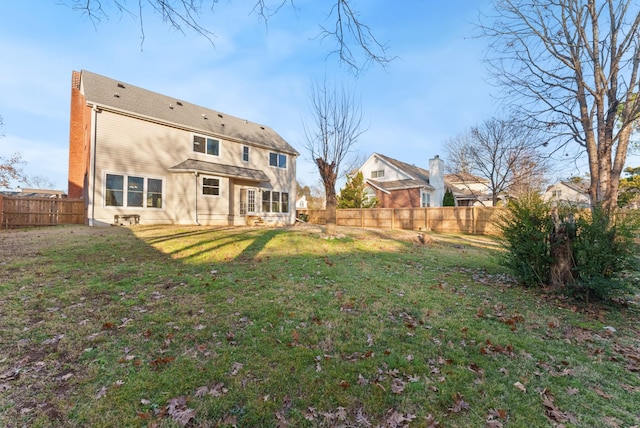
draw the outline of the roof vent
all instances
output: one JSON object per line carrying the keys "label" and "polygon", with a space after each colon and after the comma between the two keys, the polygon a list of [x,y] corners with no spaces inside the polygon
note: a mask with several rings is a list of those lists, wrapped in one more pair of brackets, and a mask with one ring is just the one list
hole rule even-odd
{"label": "roof vent", "polygon": [[171,109],[173,109],[174,108],[172,104],[170,102],[169,107]]}
{"label": "roof vent", "polygon": [[113,96],[117,98],[121,97],[120,96],[116,91]]}
{"label": "roof vent", "polygon": [[223,118],[223,115],[219,113],[218,112],[218,117],[221,118]]}
{"label": "roof vent", "polygon": [[202,118],[206,120],[207,119],[209,118],[206,116],[207,115],[203,113],[202,116]]}
{"label": "roof vent", "polygon": [[182,102],[180,101],[176,101],[176,104],[179,106],[183,106]]}
{"label": "roof vent", "polygon": [[121,88],[125,88],[124,84],[120,83],[119,84],[118,82],[117,87]]}
{"label": "roof vent", "polygon": [[260,126],[261,129],[264,130],[265,130],[265,127],[264,126]]}

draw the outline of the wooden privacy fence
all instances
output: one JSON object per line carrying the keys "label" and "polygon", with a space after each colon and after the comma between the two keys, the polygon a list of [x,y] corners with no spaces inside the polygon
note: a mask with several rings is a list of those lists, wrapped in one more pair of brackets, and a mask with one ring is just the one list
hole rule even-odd
{"label": "wooden privacy fence", "polygon": [[80,199],[40,198],[12,197],[0,195],[0,228],[7,228],[37,226],[48,226],[66,224],[84,224],[85,219],[84,210],[84,201]]}
{"label": "wooden privacy fence", "polygon": [[[501,214],[506,213],[505,208],[487,207],[444,207],[440,208],[412,208],[402,209],[384,208],[362,209],[338,209],[336,222],[338,226],[348,226],[355,227],[401,229],[485,235],[497,235],[501,233],[498,224]],[[326,224],[326,210],[297,210],[297,216],[301,219],[301,214],[305,215],[308,222],[314,224]]]}

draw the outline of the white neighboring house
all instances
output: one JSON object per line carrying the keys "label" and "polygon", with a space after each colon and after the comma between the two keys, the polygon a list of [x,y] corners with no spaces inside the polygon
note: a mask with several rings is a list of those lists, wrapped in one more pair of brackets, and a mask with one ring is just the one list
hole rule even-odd
{"label": "white neighboring house", "polygon": [[441,207],[445,191],[444,180],[444,162],[437,156],[429,160],[429,170],[424,169],[374,152],[356,171],[362,172],[366,183],[365,193],[378,199],[377,208],[408,208],[431,207]]}
{"label": "white neighboring house", "polygon": [[569,181],[560,181],[548,187],[543,196],[544,200],[546,201],[558,203],[568,203],[582,207],[589,207],[591,200],[588,191],[588,183],[576,183]]}
{"label": "white neighboring house", "polygon": [[[445,175],[444,179],[446,184],[447,190],[451,190],[454,195],[456,206],[493,206],[493,202],[492,193],[489,184],[489,180],[467,173],[452,173]],[[504,201],[504,195],[499,195],[497,200]]]}
{"label": "white neighboring house", "polygon": [[308,209],[308,203],[306,199],[306,195],[302,195],[298,200],[297,198],[295,205],[296,205],[296,209]]}

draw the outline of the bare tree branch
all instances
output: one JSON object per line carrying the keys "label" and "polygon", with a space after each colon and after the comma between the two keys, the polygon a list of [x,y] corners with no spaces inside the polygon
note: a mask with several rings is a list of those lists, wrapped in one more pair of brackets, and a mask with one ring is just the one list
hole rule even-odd
{"label": "bare tree branch", "polygon": [[[492,195],[492,202],[495,207],[500,193],[506,193],[512,196],[519,196],[532,191],[539,191],[544,183],[544,176],[548,169],[549,161],[539,150],[546,142],[535,128],[519,122],[514,119],[503,119],[491,118],[480,125],[472,127],[469,132],[447,142],[445,146],[450,172],[456,174],[463,178],[470,174],[487,180],[489,190]],[[472,194],[478,196],[478,191],[463,179],[463,183]]]}
{"label": "bare tree branch", "polygon": [[628,152],[631,133],[640,117],[640,103],[636,95],[640,90],[638,74],[640,63],[640,5],[633,0],[496,0],[496,16],[489,17],[489,24],[480,24],[483,35],[492,39],[487,62],[497,82],[502,88],[514,111],[535,120],[562,145],[574,141],[587,153],[592,181],[590,191],[593,203],[613,207],[617,198],[617,190],[621,172]]}
{"label": "bare tree branch", "polygon": [[[203,7],[207,3],[211,12],[216,6],[219,0],[70,0],[72,9],[85,14],[95,26],[112,14],[112,8],[118,15],[126,14],[136,19],[140,25],[141,46],[145,39],[145,6],[149,6],[170,27],[184,34],[188,30],[204,37],[214,45],[215,34],[211,30],[202,25]],[[335,40],[336,48],[330,53],[337,53],[340,61],[346,64],[357,73],[373,63],[385,66],[395,58],[388,55],[387,46],[378,41],[370,27],[360,20],[359,15],[352,7],[352,0],[334,0],[326,17],[335,19],[335,26],[331,29],[321,25],[320,38]],[[256,0],[251,11],[267,24],[287,3],[295,10],[300,10],[296,7],[295,0]],[[136,12],[131,9],[135,6]]]}
{"label": "bare tree branch", "polygon": [[341,167],[347,157],[352,151],[360,136],[366,131],[362,129],[362,110],[353,93],[343,87],[330,89],[325,79],[322,84],[313,84],[310,100],[314,124],[303,124],[305,137],[305,148],[317,166],[325,189],[327,216],[327,234],[334,235],[336,223],[336,181],[340,175]]}

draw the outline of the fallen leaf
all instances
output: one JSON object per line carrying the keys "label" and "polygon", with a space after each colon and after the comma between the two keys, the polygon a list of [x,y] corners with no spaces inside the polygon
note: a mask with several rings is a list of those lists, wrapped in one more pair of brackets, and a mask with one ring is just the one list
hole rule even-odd
{"label": "fallen leaf", "polygon": [[579,393],[579,389],[570,387],[567,387],[567,394],[573,396],[573,395],[577,395]]}
{"label": "fallen leaf", "polygon": [[470,408],[469,404],[464,401],[462,396],[459,392],[453,395],[454,405],[448,409],[450,413],[459,413],[464,410],[469,410]]}
{"label": "fallen leaf", "polygon": [[607,399],[611,399],[612,397],[612,396],[606,393],[599,388],[595,387],[593,387],[594,392],[601,397]]}
{"label": "fallen leaf", "polygon": [[182,396],[180,397],[169,399],[169,403],[166,407],[167,412],[172,419],[182,426],[186,426],[195,416],[196,410],[187,407],[187,401],[186,397]]}
{"label": "fallen leaf", "polygon": [[525,393],[527,392],[526,388],[522,383],[518,381],[513,384],[514,386],[515,387],[522,392]]}
{"label": "fallen leaf", "polygon": [[96,399],[100,399],[104,397],[105,396],[107,392],[107,389],[104,385],[98,392],[95,397]]}

